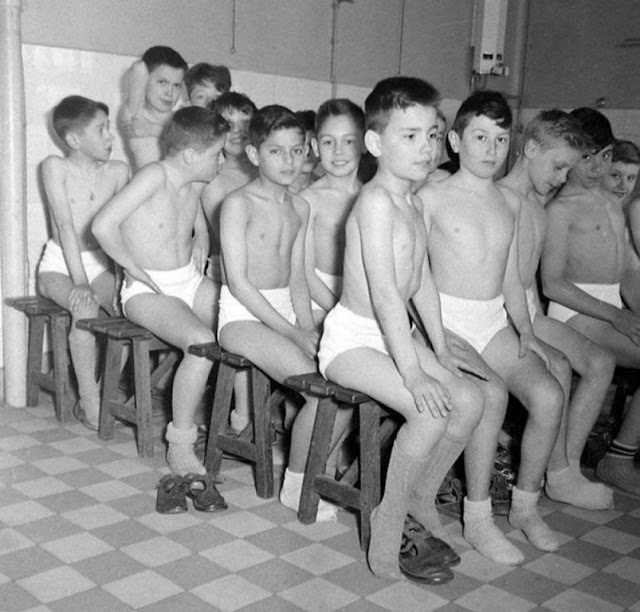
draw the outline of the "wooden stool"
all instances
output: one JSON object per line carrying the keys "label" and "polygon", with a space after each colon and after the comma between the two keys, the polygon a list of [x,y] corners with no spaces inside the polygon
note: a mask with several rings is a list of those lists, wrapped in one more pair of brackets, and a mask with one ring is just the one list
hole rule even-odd
{"label": "wooden stool", "polygon": [[612,404],[610,413],[619,425],[623,418],[626,401],[627,397],[634,394],[640,386],[640,369],[617,367],[614,373],[612,384],[616,386],[616,390]]}
{"label": "wooden stool", "polygon": [[[278,388],[272,391],[270,379],[248,359],[226,351],[216,343],[206,343],[190,346],[189,353],[206,358],[218,363],[218,368],[205,457],[205,466],[208,472],[215,475],[219,474],[223,451],[254,463],[256,494],[262,498],[274,497],[272,410],[280,404],[284,398],[284,392]],[[240,434],[230,432],[228,426],[232,400],[235,375],[240,370],[250,370],[250,405],[252,416],[250,423]]]}
{"label": "wooden stool", "polygon": [[[333,502],[359,510],[361,534],[360,542],[363,549],[367,550],[370,537],[370,513],[379,504],[381,495],[381,446],[392,436],[398,424],[390,417],[392,413],[364,394],[340,386],[325,379],[317,372],[287,378],[284,385],[320,399],[312,435],[299,508],[298,519],[302,524],[312,524],[316,519],[320,495]],[[340,479],[325,474],[326,465],[330,452],[330,446],[336,415],[340,404],[357,409],[359,422],[359,458],[354,461]]]}
{"label": "wooden stool", "polygon": [[[56,419],[61,422],[67,421],[71,415],[73,400],[70,387],[69,375],[68,334],[71,320],[69,312],[49,299],[34,296],[5,299],[5,304],[19,311],[24,312],[28,320],[28,343],[26,385],[26,406],[38,406],[40,391],[48,391],[53,393]],[[44,330],[47,323],[50,327],[53,356],[53,368],[49,373],[42,372]]]}
{"label": "wooden stool", "polygon": [[[152,457],[154,452],[152,418],[152,406],[151,391],[174,365],[179,357],[177,351],[144,328],[124,318],[96,318],[77,321],[78,328],[93,332],[97,336],[103,336],[106,340],[106,348],[100,416],[98,436],[102,439],[112,439],[115,418],[135,424],[137,428],[138,455],[143,458]],[[134,393],[123,401],[119,401],[119,383],[121,375],[123,353],[126,345],[130,345],[134,379]],[[158,351],[170,351],[151,371],[150,353]]]}

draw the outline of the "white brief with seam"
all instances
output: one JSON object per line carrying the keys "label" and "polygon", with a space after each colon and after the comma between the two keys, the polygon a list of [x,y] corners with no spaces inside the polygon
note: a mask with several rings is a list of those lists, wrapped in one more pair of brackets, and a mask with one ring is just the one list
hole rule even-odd
{"label": "white brief with seam", "polygon": [[[253,315],[235,296],[233,296],[227,285],[222,285],[219,302],[218,327],[217,335],[219,340],[220,333],[224,326],[230,323],[240,321],[252,321],[261,322],[258,318]],[[288,286],[283,288],[269,289],[263,289],[259,290],[262,295],[277,312],[291,324],[295,325],[297,320],[292,304],[290,290]]]}
{"label": "white brief with seam", "polygon": [[[185,266],[171,270],[144,270],[165,295],[178,298],[185,302],[189,307],[193,308],[196,293],[204,277],[197,269],[192,260]],[[155,293],[152,288],[138,280],[133,280],[129,285],[125,279],[120,293],[123,312],[126,314],[126,303],[133,297],[137,295]]]}
{"label": "white brief with seam", "polygon": [[[38,273],[55,272],[70,276],[63,252],[62,248],[50,238],[46,244],[38,269]],[[91,283],[104,272],[111,270],[111,260],[102,249],[96,249],[81,252],[81,258],[82,262],[88,282]]]}
{"label": "white brief with seam", "polygon": [[[622,302],[620,294],[620,283],[610,284],[580,283],[573,283],[577,287],[594,298],[622,309]],[[561,322],[566,322],[573,317],[581,313],[558,303],[551,301],[548,308],[547,316]]]}
{"label": "white brief with seam", "polygon": [[[334,295],[338,298],[340,297],[342,291],[343,275],[336,275],[324,272],[315,267],[315,272],[320,279]],[[312,299],[311,304],[312,310],[325,310]]]}
{"label": "white brief with seam", "polygon": [[334,358],[347,350],[359,348],[371,348],[387,355],[389,354],[387,344],[378,322],[374,319],[355,314],[338,302],[334,308],[328,313],[324,321],[323,330],[318,353],[319,370],[322,375],[326,377],[326,369]]}
{"label": "white brief with seam", "polygon": [[461,337],[472,345],[480,354],[497,333],[508,326],[507,315],[504,305],[504,297],[500,295],[490,300],[476,300],[458,297],[440,293],[440,300],[443,326]]}

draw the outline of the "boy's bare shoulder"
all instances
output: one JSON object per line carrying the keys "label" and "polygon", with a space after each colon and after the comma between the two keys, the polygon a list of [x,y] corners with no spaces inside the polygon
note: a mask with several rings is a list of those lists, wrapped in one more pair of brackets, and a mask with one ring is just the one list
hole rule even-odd
{"label": "boy's bare shoulder", "polygon": [[450,183],[451,177],[435,183],[427,183],[416,194],[421,202],[425,210],[432,210],[440,202],[444,199],[450,197],[452,191]]}
{"label": "boy's bare shoulder", "polygon": [[42,162],[41,166],[43,171],[50,171],[62,172],[68,167],[68,163],[66,158],[58,155],[48,155]]}
{"label": "boy's bare shoulder", "polygon": [[556,215],[560,214],[565,215],[572,215],[578,213],[581,205],[584,201],[587,194],[575,191],[567,191],[563,190],[557,195],[547,204],[546,208],[549,213]]}
{"label": "boy's bare shoulder", "polygon": [[517,215],[522,207],[523,201],[520,193],[515,190],[509,185],[501,182],[495,183],[505,202],[513,212]]}
{"label": "boy's bare shoulder", "polygon": [[128,178],[130,169],[128,165],[124,162],[119,160],[110,160],[105,163],[105,170],[110,174],[118,178]]}
{"label": "boy's bare shoulder", "polygon": [[297,213],[305,218],[309,217],[310,207],[308,202],[299,194],[290,193],[291,201],[293,207]]}

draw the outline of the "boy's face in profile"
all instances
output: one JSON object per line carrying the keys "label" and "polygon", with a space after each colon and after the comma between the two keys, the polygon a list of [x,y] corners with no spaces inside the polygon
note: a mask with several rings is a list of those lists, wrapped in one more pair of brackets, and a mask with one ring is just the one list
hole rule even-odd
{"label": "boy's face in profile", "polygon": [[608,173],[611,166],[611,160],[613,145],[611,144],[598,151],[593,151],[589,153],[583,153],[582,157],[570,173],[571,180],[576,182],[585,187],[590,188],[594,188],[600,186],[605,175]]}
{"label": "boy's face in profile", "polygon": [[635,188],[636,183],[640,166],[632,163],[617,162],[613,162],[608,172],[603,179],[603,187],[613,195],[620,203],[625,204],[629,199]]}
{"label": "boy's face in profile", "polygon": [[430,172],[430,164],[436,152],[436,136],[437,130],[436,111],[433,106],[425,106],[416,104],[405,109],[391,109],[388,124],[380,134],[372,131],[367,133],[367,145],[374,156],[378,157],[379,169],[401,179],[411,181],[424,181]]}
{"label": "boy's face in profile", "polygon": [[208,108],[211,102],[217,99],[222,93],[211,81],[203,81],[193,87],[189,96],[189,99],[192,105],[204,108]]}
{"label": "boy's face in profile", "polygon": [[324,121],[312,146],[316,150],[323,167],[327,173],[333,176],[346,176],[358,170],[363,144],[363,135],[350,115],[341,115],[337,116],[330,116]]}
{"label": "boy's face in profile", "polygon": [[181,95],[184,76],[184,70],[166,65],[160,65],[150,72],[145,93],[146,103],[157,112],[166,113],[171,111]]}
{"label": "boy's face in profile", "polygon": [[91,121],[85,125],[82,129],[74,132],[69,135],[71,140],[72,148],[82,153],[89,158],[98,161],[107,161],[111,154],[113,142],[113,137],[110,131],[110,124],[108,116],[100,109]]}
{"label": "boy's face in profile", "polygon": [[251,144],[247,149],[252,151],[251,160],[259,168],[261,176],[280,186],[288,186],[292,184],[301,172],[306,150],[303,132],[297,128],[284,128],[272,132],[257,150]]}
{"label": "boy's face in profile", "polygon": [[200,151],[193,149],[193,163],[197,165],[195,169],[198,178],[204,182],[210,182],[214,179],[218,172],[218,164],[221,152],[224,146],[225,138],[223,137],[208,147]]}
{"label": "boy's face in profile", "polygon": [[225,154],[235,157],[241,157],[245,155],[245,148],[248,141],[248,133],[249,125],[252,115],[238,110],[229,108],[222,111],[222,115],[230,125],[230,129],[227,135],[226,143],[224,148]]}
{"label": "boy's face in profile", "polygon": [[484,115],[473,116],[460,135],[452,131],[450,135],[450,140],[453,150],[459,154],[460,165],[479,178],[491,178],[499,171],[505,161],[509,151],[510,139],[510,129],[500,127],[496,121]]}
{"label": "boy's face in profile", "polygon": [[568,173],[578,162],[582,155],[580,151],[570,147],[563,141],[559,141],[546,147],[532,139],[525,145],[525,154],[529,159],[529,176],[537,194],[545,196],[562,186],[566,182]]}

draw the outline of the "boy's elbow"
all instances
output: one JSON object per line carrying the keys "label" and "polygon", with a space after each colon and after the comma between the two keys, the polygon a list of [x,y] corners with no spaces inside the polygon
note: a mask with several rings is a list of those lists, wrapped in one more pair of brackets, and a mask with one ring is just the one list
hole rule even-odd
{"label": "boy's elbow", "polygon": [[93,221],[91,227],[92,232],[94,236],[98,241],[98,242],[102,243],[108,233],[106,225],[103,219],[98,216]]}

